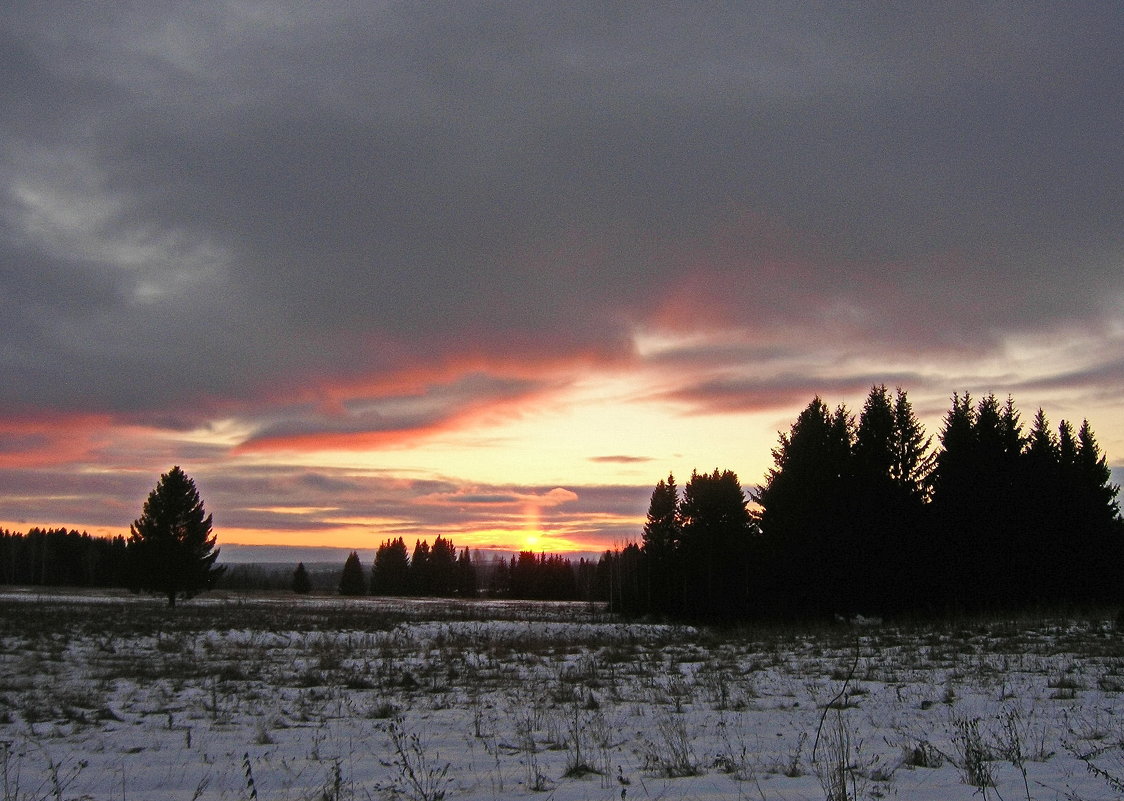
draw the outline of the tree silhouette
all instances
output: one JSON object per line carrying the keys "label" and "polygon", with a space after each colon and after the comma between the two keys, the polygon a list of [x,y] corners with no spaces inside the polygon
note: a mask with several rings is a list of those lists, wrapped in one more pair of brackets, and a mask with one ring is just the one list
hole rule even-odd
{"label": "tree silhouette", "polygon": [[780,434],[779,444],[772,452],[775,465],[752,498],[762,507],[755,516],[762,533],[762,596],[780,612],[791,614],[851,610],[848,596],[850,579],[846,566],[852,558],[854,518],[851,498],[853,466],[851,457],[854,437],[852,419],[843,405],[832,412],[817,395],[799,415],[787,434]]}
{"label": "tree silhouette", "polygon": [[458,558],[456,565],[456,593],[463,598],[474,598],[477,594],[477,582],[475,566],[467,546],[465,547]]}
{"label": "tree silhouette", "polygon": [[927,500],[929,477],[933,469],[935,456],[931,451],[931,438],[926,435],[923,427],[917,418],[905,391],[897,388],[894,406],[894,425],[892,433],[893,458],[891,464],[891,478],[899,493],[915,505],[921,505]]}
{"label": "tree silhouette", "polygon": [[416,596],[427,596],[432,594],[433,586],[433,573],[430,558],[431,550],[427,540],[416,540],[414,549],[410,558],[410,568],[409,572],[410,584],[409,594]]}
{"label": "tree silhouette", "polygon": [[352,551],[345,561],[338,588],[339,594],[347,596],[357,596],[366,594],[367,587],[363,570],[357,552]]}
{"label": "tree silhouette", "polygon": [[300,562],[293,573],[292,578],[291,588],[294,593],[301,594],[308,594],[311,590],[311,581],[303,562]]}
{"label": "tree silhouette", "polygon": [[729,470],[721,472],[716,468],[712,474],[693,473],[685,487],[680,508],[682,523],[682,544],[678,551],[686,576],[687,586],[684,611],[691,615],[727,617],[746,614],[748,610],[751,520],[747,510],[747,500],[736,474]]}
{"label": "tree silhouette", "polygon": [[457,586],[456,562],[457,558],[456,550],[451,540],[438,536],[435,540],[429,552],[429,577],[430,581],[429,594],[440,597],[448,597],[453,595]]}
{"label": "tree silhouette", "polygon": [[968,393],[955,395],[940,435],[941,445],[933,476],[932,513],[935,559],[934,587],[943,589],[946,603],[957,608],[985,607],[1012,603],[1016,597],[1025,593],[1026,576],[1014,571],[1012,561],[1027,549],[1026,532],[1029,523],[1021,512],[1020,501],[1023,496],[1024,439],[1016,410],[1010,398],[1003,406],[991,393],[973,407]]}
{"label": "tree silhouette", "polygon": [[206,513],[195,483],[176,465],[161,478],[144,503],[142,514],[132,525],[126,548],[130,589],[166,595],[169,608],[175,608],[177,597],[187,598],[212,587],[225,568],[213,566],[220,552],[215,547],[216,539],[212,532],[212,516]]}
{"label": "tree silhouette", "polygon": [[682,584],[676,580],[678,571],[675,564],[675,555],[682,538],[682,521],[680,516],[678,490],[673,475],[669,474],[666,482],[661,480],[653,491],[642,537],[645,607],[652,612],[673,612],[682,605]]}
{"label": "tree silhouette", "polygon": [[1111,483],[1111,471],[1098,445],[1088,421],[1084,420],[1077,434],[1077,447],[1072,470],[1073,487],[1071,491],[1076,500],[1076,517],[1069,522],[1072,530],[1084,533],[1083,540],[1072,545],[1076,555],[1078,575],[1082,576],[1082,591],[1074,594],[1081,600],[1118,602],[1122,596],[1121,566],[1124,561],[1124,527],[1117,498],[1120,487]]}
{"label": "tree silhouette", "polygon": [[372,568],[371,585],[371,593],[375,595],[394,596],[408,595],[410,578],[409,573],[409,556],[403,538],[399,537],[392,540],[384,541],[377,550]]}
{"label": "tree silhouette", "polygon": [[847,607],[836,611],[886,614],[916,598],[916,580],[907,578],[924,549],[923,526],[926,479],[930,468],[929,441],[914,414],[905,392],[899,388],[893,400],[883,384],[871,389],[860,415],[854,439],[853,457],[846,473],[850,485],[848,511],[852,521],[846,531],[849,541],[840,543],[837,568],[851,578],[840,598]]}

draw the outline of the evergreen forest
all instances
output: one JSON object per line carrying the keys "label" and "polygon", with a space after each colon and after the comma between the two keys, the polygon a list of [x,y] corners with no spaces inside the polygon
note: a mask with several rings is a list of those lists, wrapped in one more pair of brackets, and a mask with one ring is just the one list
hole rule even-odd
{"label": "evergreen forest", "polygon": [[832,410],[817,396],[800,414],[772,451],[774,464],[761,485],[745,494],[734,471],[694,472],[682,490],[671,475],[654,488],[641,541],[604,556],[610,563],[610,601],[619,612],[692,618],[724,618],[920,614],[1020,608],[1039,605],[1119,603],[1123,595],[1124,527],[1110,471],[1087,420],[1076,429],[1065,420],[1054,431],[1041,409],[1026,429],[1012,400],[954,394],[935,447],[921,426],[904,391],[874,386],[857,418],[842,405]]}

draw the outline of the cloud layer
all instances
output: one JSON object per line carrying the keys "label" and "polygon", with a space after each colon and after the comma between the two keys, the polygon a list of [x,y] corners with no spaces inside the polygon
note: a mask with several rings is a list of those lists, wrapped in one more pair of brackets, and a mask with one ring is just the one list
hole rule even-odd
{"label": "cloud layer", "polygon": [[[590,375],[635,383],[615,401],[657,405],[671,415],[789,413],[816,392],[858,400],[872,382],[900,383],[938,406],[951,390],[978,387],[1057,406],[1056,416],[1090,414],[1111,456],[1124,450],[1119,353],[1124,342],[1124,151],[1119,146],[1124,87],[1124,13],[1112,3],[1054,7],[852,8],[665,7],[489,3],[359,6],[236,3],[218,4],[34,4],[7,9],[0,21],[0,343],[0,471],[44,471],[65,484],[79,467],[147,471],[195,456],[228,492],[252,465],[325,450],[379,453],[476,431],[550,407]],[[0,520],[49,515],[48,489],[0,495]],[[591,451],[598,464],[638,465],[663,453]],[[436,456],[427,477],[467,494],[472,475],[452,476]],[[342,499],[313,498],[298,507],[350,505]],[[349,517],[375,513],[358,503]]]}

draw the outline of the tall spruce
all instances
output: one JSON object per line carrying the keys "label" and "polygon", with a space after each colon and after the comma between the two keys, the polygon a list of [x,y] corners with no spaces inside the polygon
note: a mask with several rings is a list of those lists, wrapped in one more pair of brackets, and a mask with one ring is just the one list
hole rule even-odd
{"label": "tall spruce", "polygon": [[474,598],[477,594],[477,577],[474,563],[468,547],[464,547],[457,560],[456,569],[456,594],[463,598]]}
{"label": "tall spruce", "polygon": [[894,404],[894,424],[892,438],[893,458],[891,464],[891,479],[900,492],[916,505],[923,504],[927,497],[929,477],[933,469],[935,457],[931,449],[931,437],[927,436],[922,425],[915,414],[906,392],[898,387]]}
{"label": "tall spruce", "polygon": [[787,434],[782,433],[772,453],[774,461],[764,484],[752,496],[760,507],[755,516],[762,532],[763,597],[774,605],[774,613],[801,614],[848,610],[851,578],[841,566],[848,561],[855,521],[852,512],[852,452],[854,437],[852,418],[842,405],[832,412],[817,395],[799,415]]}
{"label": "tall spruce", "polygon": [[135,591],[147,591],[166,596],[169,608],[175,608],[177,598],[187,598],[212,587],[225,569],[214,565],[220,551],[215,547],[216,537],[212,533],[212,516],[207,514],[194,482],[179,466],[175,466],[167,473],[162,475],[144,503],[142,514],[132,525],[126,547],[129,587]]}
{"label": "tall spruce", "polygon": [[1060,509],[1061,491],[1060,447],[1044,411],[1039,407],[1031,425],[1022,454],[1017,512],[1024,532],[1023,548],[1012,556],[1011,572],[1023,577],[1022,589],[1016,596],[1021,603],[1052,603],[1065,598],[1065,575],[1070,570],[1058,561],[1069,558],[1058,546],[1065,541],[1065,523]]}
{"label": "tall spruce", "polygon": [[1117,499],[1120,487],[1112,483],[1110,469],[1100,449],[1088,420],[1084,420],[1077,434],[1077,449],[1073,465],[1074,494],[1078,512],[1074,525],[1084,533],[1083,541],[1077,544],[1080,573],[1085,577],[1084,590],[1078,597],[1087,601],[1117,603],[1124,599],[1121,570],[1124,565],[1124,528]]}
{"label": "tall spruce", "polygon": [[367,585],[363,569],[357,551],[352,551],[345,561],[338,586],[339,595],[350,596],[356,596],[365,595],[367,591]]}
{"label": "tall spruce", "polygon": [[676,580],[677,572],[675,554],[682,537],[682,523],[680,513],[678,489],[673,475],[669,474],[666,481],[660,480],[653,491],[642,536],[643,564],[644,605],[649,612],[664,613],[676,611],[682,604],[682,582]]}
{"label": "tall spruce", "polygon": [[411,554],[410,563],[410,594],[416,596],[426,596],[432,594],[432,574],[430,560],[430,547],[427,540],[416,540],[414,549]]}
{"label": "tall spruce", "polygon": [[905,578],[923,546],[924,483],[927,473],[928,439],[913,413],[905,392],[899,388],[893,400],[884,384],[872,387],[860,415],[855,437],[851,497],[852,524],[846,532],[851,539],[843,545],[838,569],[853,577],[840,596],[851,608],[842,611],[886,614],[911,602],[917,591],[916,583]]}
{"label": "tall spruce", "polygon": [[384,542],[377,549],[372,569],[371,584],[371,593],[375,595],[390,596],[403,596],[408,594],[410,588],[409,557],[406,544],[401,536]]}
{"label": "tall spruce", "polygon": [[930,588],[940,594],[931,600],[940,606],[955,605],[969,605],[979,592],[973,576],[974,566],[981,557],[977,554],[974,527],[980,502],[979,489],[976,482],[975,411],[970,394],[966,392],[962,397],[954,393],[951,407],[945,416],[939,436],[940,446],[932,475],[932,549],[928,565],[930,569]]}
{"label": "tall spruce", "polygon": [[694,473],[684,488],[680,511],[682,518],[682,539],[677,554],[686,583],[683,611],[692,616],[717,617],[744,616],[750,611],[751,521],[747,508],[747,499],[736,474],[730,470],[720,471],[716,468],[712,474]]}
{"label": "tall spruce", "polygon": [[456,563],[457,556],[455,547],[451,540],[437,536],[429,552],[429,570],[430,594],[439,597],[448,597],[454,594],[457,586]]}
{"label": "tall spruce", "polygon": [[877,486],[877,491],[884,491],[891,484],[897,455],[895,431],[896,421],[895,410],[885,384],[871,388],[860,415],[855,438],[854,450],[856,477],[861,481]]}

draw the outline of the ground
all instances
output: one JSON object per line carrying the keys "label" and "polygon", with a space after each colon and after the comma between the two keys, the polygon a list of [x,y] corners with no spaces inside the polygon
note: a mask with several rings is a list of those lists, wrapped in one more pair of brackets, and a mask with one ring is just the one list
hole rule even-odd
{"label": "ground", "polygon": [[910,799],[1118,799],[1124,770],[1124,636],[1115,631],[1108,613],[1073,619],[1030,617],[905,625],[758,626],[727,630],[621,621],[585,604],[476,603],[211,595],[169,611],[157,600],[114,593],[55,595],[11,590],[0,592],[0,756],[4,801],[51,799],[492,799]]}

